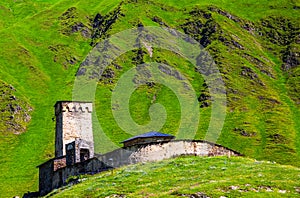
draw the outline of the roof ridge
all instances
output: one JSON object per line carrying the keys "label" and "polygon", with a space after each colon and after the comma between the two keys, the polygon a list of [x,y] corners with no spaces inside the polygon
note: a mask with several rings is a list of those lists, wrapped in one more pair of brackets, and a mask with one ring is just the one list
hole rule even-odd
{"label": "roof ridge", "polygon": [[122,143],[135,139],[140,138],[155,137],[155,136],[162,137],[176,137],[174,136],[169,134],[165,134],[160,132],[154,131],[150,131],[148,132],[134,136],[130,138],[123,141],[122,142]]}

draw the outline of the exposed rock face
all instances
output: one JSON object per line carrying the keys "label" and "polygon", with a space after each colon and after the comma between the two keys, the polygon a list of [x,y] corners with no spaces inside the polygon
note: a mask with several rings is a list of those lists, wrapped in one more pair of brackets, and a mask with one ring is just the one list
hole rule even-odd
{"label": "exposed rock face", "polygon": [[156,22],[157,23],[162,26],[167,26],[168,28],[168,25],[164,22],[163,21],[160,17],[156,16],[155,15],[152,19],[152,21]]}
{"label": "exposed rock face", "polygon": [[[90,45],[95,46],[102,38],[106,38],[108,36],[106,33],[116,21],[121,14],[122,16],[120,7],[122,3],[116,9],[106,15],[103,16],[99,13],[92,17],[88,16],[84,18],[81,17],[76,7],[72,7],[66,10],[58,19],[60,22],[61,29],[60,30],[61,33],[67,36],[71,36],[73,34],[80,33],[82,37],[86,40],[90,40]],[[66,69],[78,63],[78,59],[81,59],[75,56],[77,55],[72,54],[73,46],[68,46],[64,44],[55,44],[57,45],[52,45],[47,48],[54,53],[53,61],[62,65]],[[85,75],[87,69],[83,68],[79,68],[76,75]],[[92,78],[98,78],[100,77],[98,73],[97,74],[93,74]]]}
{"label": "exposed rock face", "polygon": [[104,82],[106,84],[112,84],[113,82],[114,76],[115,78],[115,73],[113,69],[109,68],[108,68],[106,69],[105,69],[100,79],[100,81]]}
{"label": "exposed rock face", "polygon": [[[195,39],[195,40],[199,41],[202,46],[206,47],[212,43],[213,41],[218,40],[223,43],[227,46],[233,48],[244,49],[244,47],[235,39],[227,33],[226,32],[222,30],[221,26],[212,18],[211,13],[208,12],[203,10],[196,9],[190,12],[191,18],[187,19],[187,22],[181,26],[185,33],[189,35]],[[215,11],[233,20],[238,22],[240,21],[238,18],[231,15],[230,14],[219,9],[215,10],[216,9],[212,9],[210,10]]]}
{"label": "exposed rock face", "polygon": [[260,35],[266,37],[270,42],[279,46],[283,48],[281,52],[283,64],[282,67],[283,70],[287,71],[298,66],[299,66],[300,60],[299,56],[300,32],[299,24],[293,21],[288,18],[271,16],[261,20],[261,26],[257,29],[259,29]]}
{"label": "exposed rock face", "polygon": [[260,30],[261,35],[265,37],[271,42],[274,44],[283,45],[288,45],[294,42],[299,33],[299,25],[287,18],[281,17],[271,16],[261,20],[261,26],[259,32]]}
{"label": "exposed rock face", "polygon": [[200,108],[202,108],[207,107],[211,105],[211,98],[209,94],[207,93],[201,93],[199,97],[198,96],[198,100],[200,103]]}
{"label": "exposed rock face", "polygon": [[103,16],[102,15],[98,13],[95,17],[91,22],[91,33],[92,31],[91,38],[92,40],[90,44],[91,46],[95,46],[99,40],[100,38],[104,38],[105,37],[107,32],[120,16],[122,16],[121,9],[121,3],[120,6],[113,11],[107,15]]}
{"label": "exposed rock face", "polygon": [[289,17],[277,16],[271,16],[265,18],[261,20],[261,26],[258,27],[259,35],[265,38],[270,42],[269,49],[272,50],[277,48],[281,49],[280,54],[275,54],[282,58],[282,63],[281,68],[287,75],[286,87],[288,88],[288,93],[290,97],[294,100],[295,104],[300,105],[299,95],[300,91],[299,80],[299,74],[300,56],[299,52],[300,48],[300,32],[299,23],[288,18]]}
{"label": "exposed rock face", "polygon": [[144,62],[144,55],[148,53],[147,52],[140,48],[141,49],[133,50],[134,54],[135,52],[136,54],[132,59],[132,63],[136,65],[143,64]]}
{"label": "exposed rock face", "polygon": [[76,57],[72,55],[70,51],[71,51],[70,47],[66,45],[52,45],[54,46],[49,46],[48,49],[52,51],[54,53],[53,62],[55,62],[61,64],[66,69],[72,66],[73,65],[75,65],[78,61]]}
{"label": "exposed rock face", "polygon": [[272,78],[276,78],[275,77],[274,73],[270,67],[271,66],[266,63],[266,62],[259,59],[250,55],[251,54],[246,53],[245,52],[242,56],[257,68],[263,73],[267,75]]}
{"label": "exposed rock face", "polygon": [[256,136],[256,133],[255,132],[251,132],[244,130],[246,129],[237,128],[237,126],[234,130],[234,132],[238,133],[240,135],[248,137]]}
{"label": "exposed rock face", "polygon": [[26,131],[26,128],[31,119],[30,113],[32,109],[28,104],[28,103],[24,101],[15,95],[16,91],[14,87],[5,83],[6,82],[0,81],[0,91],[1,95],[0,100],[0,133],[7,133],[20,134]]}
{"label": "exposed rock face", "polygon": [[263,86],[264,86],[264,83],[260,80],[258,76],[251,68],[244,66],[242,68],[241,75],[254,81],[257,83],[258,83]]}
{"label": "exposed rock face", "polygon": [[61,25],[61,33],[65,35],[70,35],[77,32],[81,32],[82,36],[88,38],[90,37],[90,32],[88,26],[84,25],[80,20],[79,15],[78,17],[78,12],[76,7],[71,7],[60,16],[59,18]]}
{"label": "exposed rock face", "polygon": [[298,67],[300,64],[300,43],[298,44],[295,43],[295,44],[288,46],[286,50],[283,52],[283,56],[282,58],[283,62],[282,69],[286,71],[289,71],[290,69]]}

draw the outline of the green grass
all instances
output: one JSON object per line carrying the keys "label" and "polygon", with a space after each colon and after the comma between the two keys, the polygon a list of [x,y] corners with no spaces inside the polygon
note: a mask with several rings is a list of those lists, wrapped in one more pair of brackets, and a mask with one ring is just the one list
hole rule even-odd
{"label": "green grass", "polygon": [[116,195],[126,195],[126,197],[176,197],[183,194],[193,194],[199,192],[205,193],[208,197],[218,197],[222,196],[231,197],[299,197],[299,185],[300,169],[290,166],[284,166],[265,161],[255,161],[251,159],[236,157],[226,158],[228,157],[180,157],[159,162],[134,165],[124,167],[111,171],[104,172],[93,176],[83,176],[84,181],[76,185],[67,187],[52,192],[53,197],[106,197]]}
{"label": "green grass", "polygon": [[[88,44],[84,39],[76,40],[59,34],[60,27],[54,24],[60,15],[70,7],[72,6],[69,2],[59,1],[58,4],[52,4],[44,9],[40,9],[36,14],[28,13],[28,18],[21,15],[16,16],[17,23],[1,31],[1,46],[6,46],[1,52],[0,68],[4,69],[0,72],[0,77],[3,81],[8,82],[14,86],[18,93],[28,98],[30,104],[34,109],[31,120],[26,132],[18,136],[12,134],[6,138],[0,138],[1,146],[1,161],[0,165],[1,175],[0,179],[2,184],[0,187],[1,195],[5,197],[36,190],[38,185],[38,176],[36,166],[54,155],[54,136],[55,124],[52,120],[53,114],[53,106],[57,100],[71,99],[71,94],[74,77],[78,64],[66,70],[63,66],[58,63],[53,62],[53,58],[54,54],[47,48],[51,45],[64,44],[71,46],[68,50],[72,51],[72,54],[82,60],[90,49]],[[82,8],[90,11],[91,8],[100,11],[94,4],[86,5]],[[22,54],[22,48],[28,49],[30,55]],[[103,9],[110,9],[109,5]],[[84,17],[87,13],[82,13]],[[50,22],[45,21],[47,18]]]}
{"label": "green grass", "polygon": [[[193,0],[188,0],[177,2],[171,0],[167,0],[163,2],[166,5],[173,6],[180,9],[180,8],[187,7],[189,8],[193,6],[209,6],[213,5],[222,8],[227,11],[239,17],[253,21],[257,21],[267,16],[274,15],[281,15],[290,17],[297,18],[298,13],[297,9],[292,8],[298,4],[299,7],[299,2],[295,1],[285,1],[281,0],[277,1],[271,1],[265,0],[259,1],[255,1],[249,0],[251,1],[237,0],[232,1],[220,0],[203,1]],[[158,1],[153,1],[156,2]]]}
{"label": "green grass", "polygon": [[[188,14],[192,9],[199,8],[212,15],[212,24],[218,24],[217,32],[211,36],[212,43],[206,47],[214,57],[223,76],[227,87],[227,117],[218,143],[240,152],[252,158],[269,160],[284,164],[300,165],[300,121],[299,104],[294,103],[299,100],[299,66],[288,73],[281,70],[281,52],[286,46],[272,44],[266,36],[260,37],[257,32],[252,33],[240,27],[245,22],[253,23],[258,31],[265,31],[260,22],[263,18],[271,15],[284,17],[297,25],[299,11],[293,7],[300,4],[295,1],[227,1],[218,0],[210,1],[197,1],[193,0],[179,1],[168,0],[163,3],[155,0],[149,3],[142,1],[135,2],[124,1],[121,7],[121,14],[106,35],[108,36],[139,24],[159,26],[152,19],[157,16],[170,27],[183,31],[183,25],[188,21],[194,21],[200,18]],[[8,197],[37,190],[38,172],[35,166],[54,156],[54,131],[55,123],[51,120],[54,116],[53,106],[57,100],[71,100],[74,76],[80,64],[92,48],[89,44],[91,40],[78,33],[62,34],[62,30],[69,30],[69,25],[80,22],[87,26],[96,14],[106,15],[115,9],[121,1],[97,1],[81,0],[76,2],[67,0],[13,1],[4,0],[0,4],[0,80],[16,89],[16,95],[22,103],[26,103],[34,109],[31,113],[32,120],[29,124],[24,123],[27,131],[21,135],[7,134],[0,134],[0,186],[1,196]],[[122,70],[109,66],[116,72],[111,84],[101,80],[97,86],[94,117],[95,147],[97,152],[106,152],[120,146],[119,142],[131,136],[120,128],[112,116],[111,97],[112,92],[122,74],[135,66],[132,59],[137,53],[129,52],[117,58],[116,63],[122,66]],[[176,96],[169,88],[158,84],[152,88],[145,86],[140,87],[131,95],[130,108],[133,119],[138,123],[145,124],[149,122],[149,105],[159,101],[165,107],[168,116],[161,132],[175,134],[180,122],[180,105]],[[197,95],[205,91],[202,75],[195,71],[192,65],[178,55],[159,49],[154,49],[154,55],[151,59],[147,53],[144,57],[144,62],[151,61],[164,62],[180,71],[191,83]],[[200,121],[195,139],[204,139],[209,124],[211,108],[200,108]],[[215,6],[241,19],[242,23],[237,23],[215,12],[208,11],[208,6]],[[75,7],[74,18],[65,20],[66,26],[59,19],[70,7]],[[218,39],[221,36],[228,40],[234,39],[243,46],[243,51],[230,44],[226,45]],[[257,74],[256,80],[241,75],[242,67],[247,67]],[[78,61],[74,64],[65,64],[65,60],[72,57]],[[242,136],[237,128],[255,136]],[[270,72],[275,78],[274,79],[263,73],[262,70]],[[257,83],[257,79],[264,84],[264,87]],[[290,34],[281,29],[279,33]],[[202,17],[202,23],[209,21]],[[1,103],[0,108],[4,107],[6,103]],[[280,102],[274,104],[271,99]],[[251,58],[244,58],[247,53]],[[257,59],[260,63],[255,62],[253,58]],[[155,94],[156,101],[152,101]],[[54,46],[58,51],[52,50]]]}

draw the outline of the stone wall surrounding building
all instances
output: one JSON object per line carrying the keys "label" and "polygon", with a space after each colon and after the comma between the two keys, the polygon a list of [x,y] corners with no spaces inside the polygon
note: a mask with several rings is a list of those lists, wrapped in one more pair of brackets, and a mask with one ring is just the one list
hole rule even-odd
{"label": "stone wall surrounding building", "polygon": [[174,141],[159,142],[155,142],[147,144],[137,144],[132,146],[126,147],[121,148],[103,155],[98,156],[98,159],[111,166],[117,167],[129,164],[145,162],[149,162],[172,158],[178,156],[186,155],[201,156],[236,156],[241,154],[234,151],[216,144],[211,143],[206,141],[196,140],[172,140]]}
{"label": "stone wall surrounding building", "polygon": [[70,176],[74,176],[84,174],[94,174],[109,169],[131,164],[149,162],[157,161],[185,155],[202,156],[236,156],[240,155],[239,153],[219,145],[204,141],[196,140],[175,140],[171,141],[145,144],[139,144],[127,147],[120,148],[111,152],[77,163],[56,169],[54,165],[59,160],[60,162],[66,159],[62,157],[57,159],[53,159],[39,166],[40,170],[40,195],[44,195],[50,192],[54,189],[65,185],[67,180]]}

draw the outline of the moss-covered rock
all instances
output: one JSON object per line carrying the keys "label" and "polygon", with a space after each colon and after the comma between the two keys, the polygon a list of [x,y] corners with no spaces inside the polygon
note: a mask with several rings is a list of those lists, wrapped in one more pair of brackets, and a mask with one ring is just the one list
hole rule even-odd
{"label": "moss-covered rock", "polygon": [[14,87],[2,81],[0,81],[0,94],[1,92],[0,99],[0,133],[4,134],[11,133],[16,134],[20,134],[26,131],[26,128],[31,119],[31,116],[30,116],[32,109],[27,102],[23,99],[16,96],[16,91]]}

